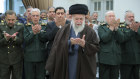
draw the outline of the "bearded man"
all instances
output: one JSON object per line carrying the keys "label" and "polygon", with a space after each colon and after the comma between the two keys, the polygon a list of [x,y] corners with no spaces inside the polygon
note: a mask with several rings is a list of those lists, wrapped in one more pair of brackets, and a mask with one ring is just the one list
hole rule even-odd
{"label": "bearded man", "polygon": [[121,79],[139,79],[139,74],[140,58],[140,23],[136,23],[135,20],[135,16],[133,12],[128,10],[127,12],[126,10],[125,17],[125,23],[120,26],[122,27],[120,27],[122,31],[125,35],[126,36],[130,36],[128,37],[127,37],[123,43],[121,45],[122,51],[121,55],[122,61],[120,67],[120,71]]}
{"label": "bearded man", "polygon": [[55,37],[51,51],[47,62],[46,69],[50,72],[51,76],[52,79],[96,79],[96,60],[95,55],[99,48],[98,40],[95,32],[94,31],[94,30],[87,26],[85,26],[85,17],[88,12],[88,8],[86,5],[82,4],[74,4],[69,8],[69,12],[72,16],[72,20],[71,24],[68,24],[66,25],[58,31]]}

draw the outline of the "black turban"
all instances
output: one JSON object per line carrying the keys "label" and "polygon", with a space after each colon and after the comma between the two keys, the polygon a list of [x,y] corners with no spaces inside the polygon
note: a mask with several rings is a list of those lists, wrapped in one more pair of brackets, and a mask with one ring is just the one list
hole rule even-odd
{"label": "black turban", "polygon": [[72,14],[70,15],[75,14],[82,14],[87,15],[88,11],[88,7],[84,4],[75,4],[71,6],[70,6],[69,10],[69,14]]}

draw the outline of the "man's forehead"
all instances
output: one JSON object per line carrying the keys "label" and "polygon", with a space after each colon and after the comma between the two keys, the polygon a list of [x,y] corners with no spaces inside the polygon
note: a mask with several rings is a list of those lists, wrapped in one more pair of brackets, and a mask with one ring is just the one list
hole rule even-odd
{"label": "man's forehead", "polygon": [[34,8],[28,8],[27,11],[30,11]]}
{"label": "man's forehead", "polygon": [[94,14],[92,15],[94,16],[98,16],[98,14],[96,13]]}
{"label": "man's forehead", "polygon": [[55,12],[64,12],[64,9],[59,9]]}
{"label": "man's forehead", "polygon": [[54,8],[50,8],[49,11],[55,11],[55,9]]}
{"label": "man's forehead", "polygon": [[15,14],[9,15],[8,13],[6,17],[10,18],[11,17],[16,17]]}
{"label": "man's forehead", "polygon": [[37,11],[34,11],[33,10],[32,15],[38,15],[41,14]]}
{"label": "man's forehead", "polygon": [[127,16],[134,16],[134,14],[132,13],[127,13]]}
{"label": "man's forehead", "polygon": [[109,12],[107,16],[115,16],[115,14],[111,12],[110,14]]}
{"label": "man's forehead", "polygon": [[41,13],[41,15],[46,15],[46,13]]}

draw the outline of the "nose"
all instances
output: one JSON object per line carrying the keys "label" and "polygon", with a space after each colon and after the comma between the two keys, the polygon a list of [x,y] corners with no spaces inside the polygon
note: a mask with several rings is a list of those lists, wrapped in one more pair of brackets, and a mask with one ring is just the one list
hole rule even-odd
{"label": "nose", "polygon": [[60,17],[63,15],[60,13],[59,16]]}
{"label": "nose", "polygon": [[76,21],[80,23],[82,21],[80,19]]}
{"label": "nose", "polygon": [[14,21],[10,20],[9,23],[12,23]]}
{"label": "nose", "polygon": [[135,18],[131,17],[131,21],[132,20]]}

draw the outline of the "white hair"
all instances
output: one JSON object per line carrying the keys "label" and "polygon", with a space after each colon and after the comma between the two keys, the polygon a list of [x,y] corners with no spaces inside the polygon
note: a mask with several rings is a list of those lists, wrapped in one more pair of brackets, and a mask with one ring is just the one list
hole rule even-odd
{"label": "white hair", "polygon": [[131,10],[127,10],[125,13],[125,18],[129,12],[130,13],[134,15],[134,14]]}
{"label": "white hair", "polygon": [[114,11],[107,11],[105,14],[105,16],[108,16],[109,13],[114,13]]}
{"label": "white hair", "polygon": [[40,14],[40,10],[38,8],[34,8],[31,10],[31,14],[32,16],[32,12],[39,12],[39,16]]}

